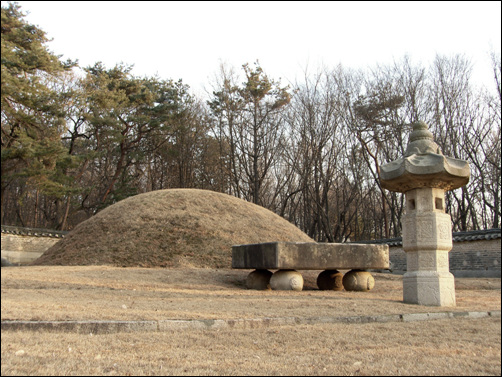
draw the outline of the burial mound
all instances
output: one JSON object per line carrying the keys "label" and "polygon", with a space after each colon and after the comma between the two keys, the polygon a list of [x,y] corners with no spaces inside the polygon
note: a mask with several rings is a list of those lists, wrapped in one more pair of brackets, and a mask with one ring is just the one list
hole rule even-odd
{"label": "burial mound", "polygon": [[227,268],[231,267],[231,245],[279,241],[302,242],[313,242],[313,240],[291,223],[270,211],[264,208],[235,197],[211,191],[192,189],[169,189],[149,192],[125,199],[105,209],[77,226],[62,240],[54,245],[32,264],[37,265],[105,265],[129,267],[166,267]]}

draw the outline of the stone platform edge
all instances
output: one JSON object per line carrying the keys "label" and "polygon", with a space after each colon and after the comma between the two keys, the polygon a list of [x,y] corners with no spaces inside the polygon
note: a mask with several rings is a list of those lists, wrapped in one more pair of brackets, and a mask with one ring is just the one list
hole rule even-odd
{"label": "stone platform edge", "polygon": [[173,319],[169,320],[135,321],[29,321],[8,320],[1,321],[1,331],[35,331],[58,332],[69,332],[83,334],[107,334],[125,332],[153,331],[158,332],[191,329],[198,329],[202,330],[231,328],[242,329],[250,329],[284,325],[307,324],[352,323],[360,324],[371,323],[424,321],[442,319],[468,318],[473,319],[492,317],[493,318],[501,318],[501,310],[488,311],[448,312],[437,312],[379,315],[372,316],[310,317],[305,318],[297,317],[260,318],[252,319],[207,319],[179,320]]}

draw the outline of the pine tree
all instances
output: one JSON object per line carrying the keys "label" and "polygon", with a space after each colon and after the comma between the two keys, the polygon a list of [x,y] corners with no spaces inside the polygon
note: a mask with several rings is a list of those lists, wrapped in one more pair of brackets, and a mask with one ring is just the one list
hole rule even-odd
{"label": "pine tree", "polygon": [[13,181],[20,180],[32,185],[35,189],[44,191],[48,194],[64,195],[65,187],[65,177],[58,173],[58,167],[68,163],[68,154],[61,144],[61,135],[65,132],[64,115],[62,111],[61,100],[67,95],[53,90],[51,84],[64,72],[69,70],[77,64],[71,61],[63,62],[47,48],[46,44],[49,40],[44,31],[26,21],[19,5],[9,2],[5,7],[2,3],[1,14],[1,157],[1,176],[2,210],[4,205],[4,191]]}

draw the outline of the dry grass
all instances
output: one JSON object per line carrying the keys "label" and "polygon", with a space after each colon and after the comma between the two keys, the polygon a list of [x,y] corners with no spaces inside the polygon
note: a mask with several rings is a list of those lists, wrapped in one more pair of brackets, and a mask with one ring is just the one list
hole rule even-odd
{"label": "dry grass", "polygon": [[52,247],[33,263],[39,265],[110,265],[122,267],[177,267],[224,268],[231,266],[231,245],[276,241],[313,242],[313,240],[289,222],[269,210],[229,195],[206,190],[186,189],[170,189],[150,192],[125,199],[105,209],[86,221],[81,223],[61,241]]}
{"label": "dry grass", "polygon": [[[375,273],[376,285],[371,292],[321,291],[316,288],[316,278],[320,271],[302,271],[305,280],[304,291],[294,293],[287,291],[258,291],[245,289],[245,279],[250,270],[214,269],[121,268],[106,266],[29,266],[2,269],[1,279],[2,295],[1,307],[3,320],[151,320],[174,319],[223,319],[296,316],[301,317],[394,314],[442,311],[451,311],[453,308],[429,307],[403,304],[402,299],[402,276]],[[478,311],[500,310],[500,279],[456,279],[457,301],[456,311]]]}
{"label": "dry grass", "polygon": [[247,330],[236,329],[208,330],[185,330],[181,332],[146,333],[124,333],[105,335],[48,334],[23,332],[3,333],[1,350],[2,364],[1,375],[286,375],[500,375],[500,319],[487,318],[483,319],[458,319],[411,323],[303,325]]}
{"label": "dry grass", "polygon": [[[1,375],[358,375],[501,375],[501,342],[500,318],[456,319],[393,323],[288,325],[250,329],[227,328],[206,330],[188,329],[172,331],[105,334],[101,335],[15,331],[2,331]],[[456,279],[457,306],[451,309],[402,304],[402,277],[375,273],[376,286],[371,292],[320,291],[314,286],[318,271],[303,271],[306,290],[299,292],[245,290],[244,283],[248,271],[224,269],[169,269],[121,268],[105,266],[34,266],[28,267],[2,268],[2,319],[49,320],[121,319],[136,320],[289,317],[302,317],[419,313],[445,311],[481,311],[500,310],[500,279]]]}

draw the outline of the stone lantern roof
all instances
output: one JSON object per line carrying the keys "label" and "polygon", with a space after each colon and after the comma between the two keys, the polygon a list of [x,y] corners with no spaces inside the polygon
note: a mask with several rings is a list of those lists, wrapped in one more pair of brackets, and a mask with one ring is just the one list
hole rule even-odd
{"label": "stone lantern roof", "polygon": [[463,186],[468,183],[470,176],[470,168],[468,162],[443,155],[438,145],[434,142],[432,133],[429,131],[428,126],[425,122],[420,121],[413,124],[413,128],[404,157],[400,158],[380,167],[380,180],[382,187],[390,191],[401,192],[406,192],[413,189],[427,187],[444,189],[446,191],[455,189]]}

